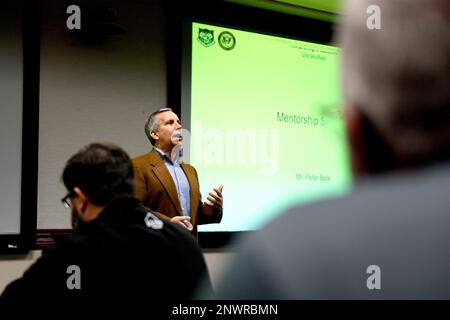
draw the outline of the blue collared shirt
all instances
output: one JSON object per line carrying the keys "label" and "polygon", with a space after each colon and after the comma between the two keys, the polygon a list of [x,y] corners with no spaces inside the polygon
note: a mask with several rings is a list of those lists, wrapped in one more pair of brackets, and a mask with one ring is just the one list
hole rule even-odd
{"label": "blue collared shirt", "polygon": [[165,154],[159,148],[154,147],[163,160],[166,166],[172,177],[176,187],[180,204],[182,209],[183,215],[190,216],[190,187],[187,178],[178,161],[173,161]]}

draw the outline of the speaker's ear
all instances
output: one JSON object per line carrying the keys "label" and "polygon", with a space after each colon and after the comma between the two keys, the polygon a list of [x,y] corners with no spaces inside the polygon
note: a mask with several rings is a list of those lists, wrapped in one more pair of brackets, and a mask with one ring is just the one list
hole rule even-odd
{"label": "speaker's ear", "polygon": [[103,2],[82,0],[77,4],[80,6],[81,12],[81,29],[76,31],[76,33],[82,42],[86,44],[94,45],[103,43],[110,36],[117,35],[125,33],[125,29],[119,25],[118,18],[119,20],[119,13],[112,5],[107,2],[111,1],[101,1]]}

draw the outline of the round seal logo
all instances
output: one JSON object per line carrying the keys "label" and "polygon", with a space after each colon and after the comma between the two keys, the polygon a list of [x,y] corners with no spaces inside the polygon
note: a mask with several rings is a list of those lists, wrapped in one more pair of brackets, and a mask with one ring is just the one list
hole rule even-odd
{"label": "round seal logo", "polygon": [[232,33],[231,33],[227,31],[224,31],[220,33],[218,37],[218,42],[221,48],[225,50],[232,50],[235,46],[236,42],[235,38]]}

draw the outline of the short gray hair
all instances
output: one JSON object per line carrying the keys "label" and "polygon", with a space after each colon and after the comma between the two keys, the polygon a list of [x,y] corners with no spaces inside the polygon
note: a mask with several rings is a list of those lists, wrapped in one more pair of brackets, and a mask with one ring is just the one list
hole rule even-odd
{"label": "short gray hair", "polygon": [[151,132],[154,131],[159,131],[160,121],[154,118],[158,114],[169,111],[173,111],[172,110],[171,108],[162,108],[158,110],[149,115],[145,123],[145,127],[144,128],[146,135],[148,138],[151,144],[154,145],[155,141],[151,136]]}
{"label": "short gray hair", "polygon": [[[439,153],[450,151],[450,13],[449,0],[347,0],[344,20],[340,26],[337,39],[343,49],[342,68],[342,81],[345,101],[347,106],[356,106],[372,123],[397,157],[408,160],[427,159]],[[381,10],[381,29],[369,30],[367,26],[367,8],[371,5],[378,5]]]}

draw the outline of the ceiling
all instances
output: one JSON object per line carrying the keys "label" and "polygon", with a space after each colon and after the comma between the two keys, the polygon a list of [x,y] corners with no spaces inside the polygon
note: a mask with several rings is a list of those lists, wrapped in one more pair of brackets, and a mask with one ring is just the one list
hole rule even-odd
{"label": "ceiling", "polygon": [[268,10],[276,11],[293,15],[298,15],[326,21],[334,22],[339,11],[342,0],[224,0],[226,1],[255,7]]}

